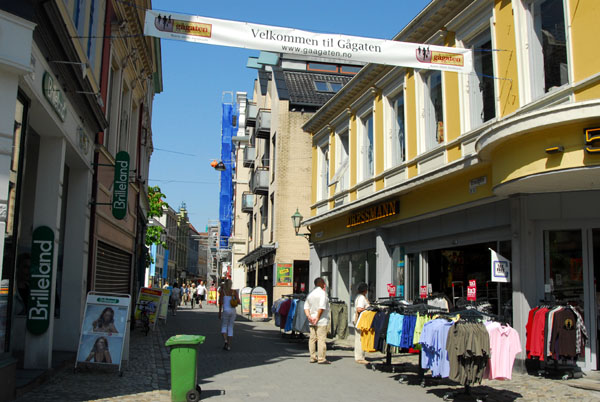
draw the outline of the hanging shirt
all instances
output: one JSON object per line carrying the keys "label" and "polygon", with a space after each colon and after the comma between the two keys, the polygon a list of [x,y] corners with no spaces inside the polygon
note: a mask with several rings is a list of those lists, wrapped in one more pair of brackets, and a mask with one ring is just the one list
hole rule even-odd
{"label": "hanging shirt", "polygon": [[401,337],[403,326],[403,322],[404,316],[397,313],[392,313],[390,316],[386,337],[386,342],[390,345],[394,346],[399,347],[401,343]]}
{"label": "hanging shirt", "polygon": [[419,342],[422,348],[421,363],[423,369],[431,369],[432,376],[445,378],[449,376],[450,368],[450,364],[448,358],[448,353],[446,349],[446,342],[448,337],[448,333],[454,322],[443,319],[436,319],[425,323],[423,329],[420,334]]}
{"label": "hanging shirt", "polygon": [[518,332],[509,326],[491,325],[486,327],[489,335],[490,343],[490,357],[488,365],[489,373],[488,379],[511,379],[513,365],[516,357],[522,350]]}
{"label": "hanging shirt", "polygon": [[290,331],[292,330],[292,326],[295,314],[296,314],[296,309],[298,300],[297,299],[293,299],[291,305],[290,310],[289,310],[285,324],[284,331]]}
{"label": "hanging shirt", "polygon": [[535,313],[531,330],[531,336],[528,332],[528,337],[531,337],[530,342],[530,355],[535,357],[539,357],[540,360],[545,360],[544,351],[544,342],[546,318],[546,313],[550,310],[547,308],[539,308]]}
{"label": "hanging shirt", "polygon": [[417,316],[405,316],[403,322],[403,326],[400,347],[405,348],[411,348],[414,344],[413,340],[414,330],[416,323]]}
{"label": "hanging shirt", "polygon": [[577,318],[573,311],[569,308],[565,308],[554,315],[554,321],[552,329],[551,343],[552,347],[552,356],[557,360],[562,357],[570,358],[574,358],[577,356],[576,347],[577,340],[576,336],[577,326]]}
{"label": "hanging shirt", "polygon": [[360,331],[361,341],[361,347],[364,351],[371,352],[375,352],[374,345],[374,336],[375,332],[372,328],[372,323],[376,313],[375,311],[367,311],[362,312],[359,317],[356,327],[356,329]]}

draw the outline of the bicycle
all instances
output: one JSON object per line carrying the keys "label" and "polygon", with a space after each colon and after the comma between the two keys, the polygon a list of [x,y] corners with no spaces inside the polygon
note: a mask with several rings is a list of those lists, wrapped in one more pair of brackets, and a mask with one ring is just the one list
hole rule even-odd
{"label": "bicycle", "polygon": [[140,313],[140,320],[142,324],[142,327],[145,332],[146,337],[147,336],[149,332],[150,328],[150,318],[149,316],[152,311],[151,307],[144,303],[138,303],[137,306],[139,307]]}

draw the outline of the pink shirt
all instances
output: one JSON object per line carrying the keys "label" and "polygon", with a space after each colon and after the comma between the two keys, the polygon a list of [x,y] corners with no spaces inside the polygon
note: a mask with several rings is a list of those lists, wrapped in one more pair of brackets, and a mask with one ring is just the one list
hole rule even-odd
{"label": "pink shirt", "polygon": [[491,355],[488,366],[489,372],[489,379],[511,379],[513,365],[517,354],[522,351],[519,335],[516,330],[508,326],[493,325],[487,327],[490,339],[490,351]]}

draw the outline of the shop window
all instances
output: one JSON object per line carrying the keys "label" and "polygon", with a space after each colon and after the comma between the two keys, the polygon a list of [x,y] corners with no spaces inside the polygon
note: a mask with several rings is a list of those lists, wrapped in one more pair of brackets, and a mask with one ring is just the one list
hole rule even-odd
{"label": "shop window", "polygon": [[432,149],[439,144],[444,142],[443,100],[442,95],[442,75],[441,71],[432,71],[425,74],[423,79],[425,88],[424,95],[424,114],[425,119],[424,130],[424,152]]}
{"label": "shop window", "polygon": [[390,99],[391,111],[389,121],[390,126],[389,131],[389,136],[391,156],[391,167],[399,165],[405,161],[405,151],[406,147],[405,142],[405,121],[404,98],[403,92]]}
{"label": "shop window", "polygon": [[362,171],[361,179],[364,180],[371,178],[374,174],[374,127],[373,116],[372,111],[360,119],[360,138],[361,162],[362,166],[361,173]]}
{"label": "shop window", "polygon": [[398,246],[393,248],[392,255],[392,283],[396,288],[396,296],[406,299],[406,292],[405,281],[406,277],[405,270],[406,266],[405,262],[405,258],[404,247]]}
{"label": "shop window", "polygon": [[[325,280],[326,286],[326,291],[328,296],[332,296],[331,292],[332,280],[332,273],[333,269],[332,268],[333,262],[332,257],[325,257],[321,259],[320,276]],[[307,292],[309,289],[309,285],[307,282],[306,287]],[[305,291],[300,291],[304,293]]]}
{"label": "shop window", "polygon": [[469,93],[471,124],[471,129],[475,129],[484,123],[496,117],[493,58],[491,35],[489,28],[474,39],[470,46],[476,50],[473,52],[474,62],[475,74],[469,75]]}
{"label": "shop window", "polygon": [[530,72],[532,95],[532,100],[537,98],[569,82],[569,66],[567,54],[567,45],[564,0],[534,0],[525,2],[527,23],[528,27]]}

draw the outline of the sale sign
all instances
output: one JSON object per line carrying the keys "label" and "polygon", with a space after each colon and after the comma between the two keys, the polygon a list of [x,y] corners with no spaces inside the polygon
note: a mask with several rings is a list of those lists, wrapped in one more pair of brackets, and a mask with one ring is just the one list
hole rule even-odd
{"label": "sale sign", "polygon": [[394,297],[396,294],[396,286],[391,283],[388,283],[387,285],[387,289],[389,296],[390,297]]}
{"label": "sale sign", "polygon": [[477,290],[475,286],[468,286],[467,289],[467,300],[470,301],[476,301],[476,296]]}
{"label": "sale sign", "polygon": [[427,288],[429,288],[425,285],[421,286],[420,287],[420,298],[424,299],[427,298],[428,293],[427,292]]}

